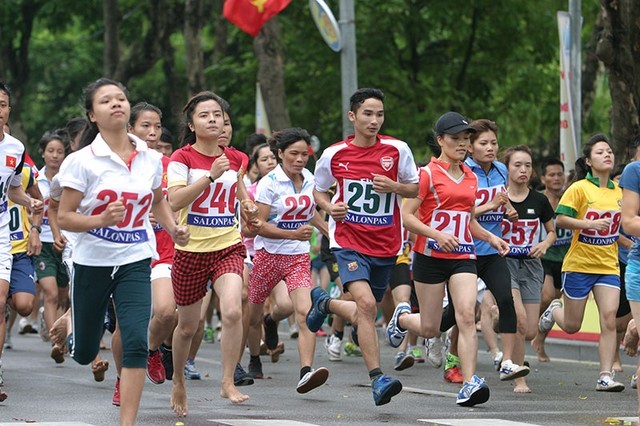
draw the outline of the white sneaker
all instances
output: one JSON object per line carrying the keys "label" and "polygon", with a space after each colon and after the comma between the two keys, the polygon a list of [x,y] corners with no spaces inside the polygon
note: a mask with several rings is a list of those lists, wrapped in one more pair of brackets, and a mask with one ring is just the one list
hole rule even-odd
{"label": "white sneaker", "polygon": [[634,374],[631,379],[630,385],[632,389],[637,389],[637,386],[638,376]]}
{"label": "white sneaker", "polygon": [[501,365],[503,358],[503,352],[501,351],[499,351],[495,353],[490,354],[492,355],[494,367],[496,368],[496,371],[500,371]]}
{"label": "white sneaker", "polygon": [[530,371],[529,367],[525,366],[520,366],[514,363],[510,360],[506,360],[501,363],[500,372],[500,380],[503,381],[510,380],[528,375]]}
{"label": "white sneaker", "polygon": [[443,357],[443,349],[444,345],[441,337],[434,337],[426,340],[425,345],[428,360],[432,367],[437,368],[442,367]]}
{"label": "white sneaker", "polygon": [[546,335],[554,327],[555,321],[552,314],[554,310],[563,306],[561,299],[554,299],[549,306],[543,313],[539,319],[538,327],[540,332]]}
{"label": "white sneaker", "polygon": [[293,323],[289,328],[290,338],[293,339],[297,339],[299,335],[299,329],[297,323]]}
{"label": "white sneaker", "polygon": [[329,375],[329,371],[325,367],[321,367],[305,374],[301,380],[298,383],[296,390],[299,393],[306,393],[320,386],[325,383]]}
{"label": "white sneaker", "polygon": [[12,346],[11,335],[6,335],[5,341],[4,344],[4,349],[12,349]]}
{"label": "white sneaker", "polygon": [[19,334],[22,335],[27,334],[32,332],[33,328],[32,324],[31,323],[28,318],[27,318],[22,317],[19,321]]}
{"label": "white sneaker", "polygon": [[50,342],[49,331],[47,328],[44,316],[44,308],[42,305],[39,309],[38,317],[39,321],[38,326],[39,332],[41,339],[45,342]]}
{"label": "white sneaker", "polygon": [[330,361],[342,361],[342,339],[341,339],[334,335],[330,335],[325,341],[325,347],[327,351]]}
{"label": "white sneaker", "polygon": [[596,389],[597,391],[612,392],[619,392],[623,391],[625,387],[622,383],[614,381],[614,377],[607,375],[601,375],[597,382]]}

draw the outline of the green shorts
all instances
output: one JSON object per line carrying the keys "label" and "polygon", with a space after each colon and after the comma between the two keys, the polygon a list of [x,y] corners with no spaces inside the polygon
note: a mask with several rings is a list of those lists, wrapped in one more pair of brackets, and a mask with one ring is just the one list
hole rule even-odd
{"label": "green shorts", "polygon": [[67,287],[69,283],[69,279],[66,268],[62,260],[62,254],[53,249],[53,243],[42,243],[42,250],[40,255],[34,257],[34,261],[37,277],[39,280],[47,277],[55,277],[57,282],[58,287],[63,288]]}

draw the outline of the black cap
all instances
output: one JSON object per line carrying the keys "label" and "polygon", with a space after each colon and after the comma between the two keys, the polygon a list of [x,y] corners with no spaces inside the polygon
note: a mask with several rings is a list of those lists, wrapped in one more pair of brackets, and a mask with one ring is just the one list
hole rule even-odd
{"label": "black cap", "polygon": [[473,133],[477,130],[469,125],[470,120],[458,113],[452,111],[444,114],[438,119],[435,125],[435,131],[437,135],[448,134],[457,134],[466,131]]}

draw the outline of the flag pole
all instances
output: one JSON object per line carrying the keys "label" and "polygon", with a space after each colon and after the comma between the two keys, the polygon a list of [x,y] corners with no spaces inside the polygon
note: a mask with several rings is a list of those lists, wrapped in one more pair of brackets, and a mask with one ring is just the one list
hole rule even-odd
{"label": "flag pole", "polygon": [[349,98],[357,89],[357,66],[356,45],[354,0],[340,0],[340,18],[339,23],[343,42],[343,46],[341,52],[341,81],[342,103],[342,120],[343,138],[353,133],[353,127],[348,118],[349,104]]}
{"label": "flag pole", "polygon": [[575,148],[578,156],[581,151],[581,113],[582,109],[581,88],[581,70],[582,66],[581,53],[581,27],[582,23],[581,8],[581,0],[569,0],[571,52],[571,61],[569,78],[571,90],[572,107],[574,130],[575,135],[574,140],[576,145]]}

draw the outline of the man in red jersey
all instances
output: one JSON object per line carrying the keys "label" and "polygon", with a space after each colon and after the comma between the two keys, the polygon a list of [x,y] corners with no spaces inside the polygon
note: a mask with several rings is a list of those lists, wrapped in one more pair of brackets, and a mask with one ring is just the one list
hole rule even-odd
{"label": "man in red jersey", "polygon": [[[307,316],[307,325],[311,331],[318,331],[328,313],[334,313],[358,325],[358,333],[364,360],[369,371],[375,404],[384,405],[403,389],[400,381],[383,374],[380,368],[378,339],[375,329],[376,302],[381,301],[402,244],[400,206],[402,197],[414,198],[418,192],[418,174],[411,151],[405,142],[378,133],[384,121],[384,94],[378,89],[358,89],[350,98],[349,120],[354,124],[355,134],[325,150],[315,168],[316,186],[314,193],[317,204],[329,214],[330,245],[336,257],[344,290],[350,292],[355,301],[332,300],[324,290],[315,287],[312,292],[312,307]],[[336,194],[331,198],[327,192],[337,182]]]}

